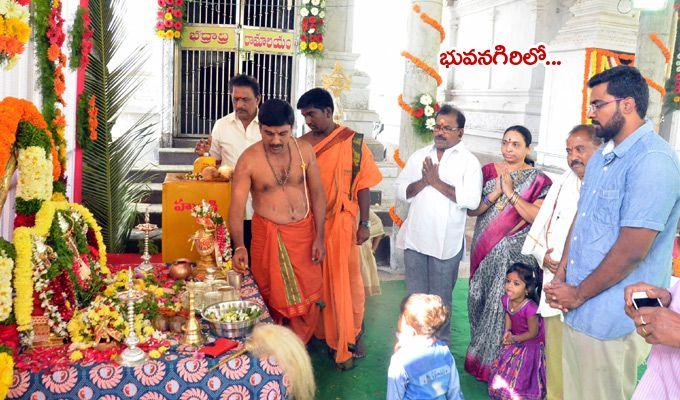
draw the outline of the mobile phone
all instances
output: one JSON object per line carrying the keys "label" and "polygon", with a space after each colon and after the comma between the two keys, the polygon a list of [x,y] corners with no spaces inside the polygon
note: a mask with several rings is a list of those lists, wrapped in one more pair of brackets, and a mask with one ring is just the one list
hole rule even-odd
{"label": "mobile phone", "polygon": [[660,300],[655,298],[653,299],[648,297],[646,292],[634,292],[632,295],[632,300],[635,308],[638,309],[644,307],[662,307]]}

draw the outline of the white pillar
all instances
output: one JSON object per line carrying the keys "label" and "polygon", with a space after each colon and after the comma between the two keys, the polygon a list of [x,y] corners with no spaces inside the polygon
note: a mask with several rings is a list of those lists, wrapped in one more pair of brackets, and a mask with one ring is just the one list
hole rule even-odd
{"label": "white pillar", "polygon": [[622,52],[634,53],[636,48],[638,24],[638,13],[622,14],[617,9],[617,2],[608,0],[579,0],[570,9],[572,16],[560,30],[557,36],[547,47],[549,59],[562,61],[560,66],[546,66],[543,89],[540,128],[537,149],[538,163],[547,166],[566,168],[564,147],[567,134],[572,127],[581,123],[581,119],[586,53],[586,48],[596,48]]}
{"label": "white pillar", "polygon": [[[422,60],[434,68],[438,69],[440,45],[440,36],[439,32],[423,22],[417,13],[411,12],[407,21],[408,39],[406,51]],[[409,104],[416,100],[417,96],[426,93],[436,96],[437,90],[437,84],[436,80],[416,66],[410,61],[406,59],[404,83],[402,95],[405,102]],[[401,125],[399,147],[400,156],[405,162],[411,154],[431,141],[422,139],[413,132],[410,115],[403,111],[401,119]],[[404,268],[403,257],[403,250],[396,248],[396,236],[399,230],[395,225],[390,237],[391,241],[390,267],[393,272],[403,272]],[[441,22],[443,9],[443,4],[442,0],[423,2],[412,0],[410,6],[418,4],[422,13],[426,13],[437,22]],[[408,213],[408,205],[398,200],[395,207],[397,214],[404,220]]]}

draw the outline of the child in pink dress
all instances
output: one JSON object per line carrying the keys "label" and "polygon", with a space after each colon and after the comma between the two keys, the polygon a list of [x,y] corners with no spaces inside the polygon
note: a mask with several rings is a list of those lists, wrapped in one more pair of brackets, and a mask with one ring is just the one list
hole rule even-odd
{"label": "child in pink dress", "polygon": [[505,331],[503,337],[503,345],[499,355],[493,363],[489,384],[489,395],[491,399],[507,399],[540,400],[545,398],[546,394],[545,378],[544,333],[543,321],[540,316],[536,314],[538,309],[538,290],[541,286],[540,280],[530,266],[520,263],[515,263],[507,271],[505,288],[507,293],[502,298],[502,302],[505,313]]}

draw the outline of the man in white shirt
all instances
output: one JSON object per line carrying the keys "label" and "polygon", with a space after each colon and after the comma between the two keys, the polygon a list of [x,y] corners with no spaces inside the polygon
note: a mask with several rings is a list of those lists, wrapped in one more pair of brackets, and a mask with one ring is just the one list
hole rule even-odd
{"label": "man in white shirt", "polygon": [[[240,156],[247,148],[261,139],[259,123],[257,116],[261,97],[260,85],[255,78],[244,74],[240,74],[231,79],[228,85],[232,100],[233,112],[217,120],[214,125],[210,136],[207,140],[201,139],[196,146],[195,151],[198,156],[208,153],[217,160],[219,165],[226,165],[235,166]],[[253,215],[252,200],[248,197],[245,214],[244,227],[244,239],[246,248],[250,248],[251,230],[251,220]]]}
{"label": "man in white shirt", "polygon": [[[459,264],[465,249],[465,227],[468,209],[477,209],[481,198],[483,177],[479,160],[460,142],[464,132],[465,118],[461,111],[449,105],[443,105],[437,114],[434,129],[434,143],[418,150],[410,156],[395,184],[398,198],[411,204],[408,215],[398,234],[396,247],[404,249],[404,256],[407,290],[409,294],[422,293],[439,295],[450,310],[452,303],[452,292],[458,273]],[[437,331],[437,337],[450,345],[450,320]]]}
{"label": "man in white shirt", "polygon": [[[566,143],[567,161],[570,168],[558,179],[554,181],[531,227],[522,249],[522,254],[532,255],[543,269],[543,284],[551,282],[562,255],[565,243],[577,209],[581,184],[585,173],[586,164],[595,150],[602,144],[602,140],[598,138],[592,125],[577,125],[569,133]],[[546,361],[547,399],[563,399],[562,366],[562,311],[549,307],[542,292],[538,311],[544,319],[546,334]]]}

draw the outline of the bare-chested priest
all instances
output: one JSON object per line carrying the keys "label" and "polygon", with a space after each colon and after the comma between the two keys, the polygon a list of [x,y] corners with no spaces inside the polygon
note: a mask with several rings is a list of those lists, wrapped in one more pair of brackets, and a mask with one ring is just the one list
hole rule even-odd
{"label": "bare-chested priest", "polygon": [[294,111],[288,103],[272,98],[261,105],[258,115],[262,140],[248,147],[238,160],[234,173],[229,221],[234,248],[233,265],[237,270],[244,271],[248,268],[249,256],[243,241],[243,217],[247,196],[251,194],[253,203],[252,236],[250,260],[250,269],[275,322],[289,326],[305,343],[310,339],[319,321],[322,286],[321,263],[325,256],[324,237],[324,228],[326,201],[314,153],[310,144],[295,139],[292,134],[294,123]]}

